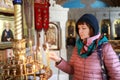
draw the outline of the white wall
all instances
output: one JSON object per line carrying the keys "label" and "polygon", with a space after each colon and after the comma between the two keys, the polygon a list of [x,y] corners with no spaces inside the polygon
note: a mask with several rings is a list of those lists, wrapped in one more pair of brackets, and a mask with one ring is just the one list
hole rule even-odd
{"label": "white wall", "polygon": [[[61,42],[61,46],[59,50],[52,50],[55,52],[60,56],[64,58],[66,61],[67,59],[66,45],[65,32],[67,30],[65,30],[67,19],[68,21],[68,11],[69,9],[68,8],[64,8],[59,5],[58,5],[54,2],[56,1],[50,0],[50,4],[51,4],[49,12],[50,12],[50,16],[49,14],[50,18],[50,22],[59,22],[60,24],[59,25],[61,29],[61,37],[60,38]],[[64,80],[62,79],[66,80],[69,80],[69,75],[61,71],[57,68],[56,69],[55,64],[53,61],[49,61],[51,62],[50,65],[51,68],[53,72],[52,77],[49,78],[49,80]],[[40,35],[41,33],[41,38],[40,41],[41,39],[41,44],[45,43],[44,42],[43,39],[44,41],[44,31],[41,31]]]}

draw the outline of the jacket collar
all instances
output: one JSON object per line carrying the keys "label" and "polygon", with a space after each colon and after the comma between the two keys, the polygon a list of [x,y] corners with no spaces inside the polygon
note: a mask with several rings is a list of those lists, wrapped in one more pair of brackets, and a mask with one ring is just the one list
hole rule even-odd
{"label": "jacket collar", "polygon": [[99,38],[101,34],[99,33],[98,35],[88,38],[87,39],[87,43],[84,45],[88,46],[95,40]]}

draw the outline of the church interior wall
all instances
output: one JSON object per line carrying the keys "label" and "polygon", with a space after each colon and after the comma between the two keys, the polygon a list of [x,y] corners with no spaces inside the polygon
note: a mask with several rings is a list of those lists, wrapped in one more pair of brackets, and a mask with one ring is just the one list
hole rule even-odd
{"label": "church interior wall", "polygon": [[[73,9],[63,8],[62,6],[55,4],[55,1],[54,3],[53,1],[52,6],[50,6],[50,15],[49,13],[50,22],[55,23],[59,28],[60,26],[59,30],[61,31],[59,36],[59,40],[58,41],[60,45],[58,49],[54,50],[51,50],[52,53],[52,51],[55,52],[66,60],[68,60],[68,55],[67,55],[68,53],[66,45],[67,44],[66,39],[67,39],[66,34],[67,34],[66,31],[66,26],[67,28],[66,24],[68,20],[74,20],[76,22],[79,18],[81,16],[86,13],[90,13],[96,16],[98,20],[100,28],[101,29],[102,20],[105,20],[107,23],[109,27],[110,28],[108,33],[109,35],[109,37],[108,37],[110,41],[111,41],[115,47],[116,47],[116,45],[114,45],[115,44],[120,42],[118,39],[116,42],[115,37],[116,37],[115,28],[115,24],[117,23],[116,21],[117,19],[119,23],[120,21],[120,8],[118,7],[103,8],[95,9],[89,8],[88,10],[87,8],[83,9]],[[53,72],[52,77],[48,80],[69,80],[69,75],[63,72],[56,68],[55,69],[54,62],[51,61],[51,62],[50,66]],[[45,33],[43,30],[39,32],[40,34],[40,44],[41,48],[43,45],[41,44],[44,44],[44,39]],[[120,49],[117,47],[116,51],[119,52]],[[7,14],[11,13],[10,14],[12,13],[13,15],[13,11],[11,11]],[[35,37],[35,44],[37,44],[36,41],[36,36]],[[36,32],[35,30],[34,34],[36,35]],[[119,43],[117,46],[120,46]],[[2,11],[5,12],[6,14],[6,11]],[[0,14],[1,16],[1,12]],[[74,37],[76,37],[75,35]],[[13,17],[12,18],[13,20]]]}

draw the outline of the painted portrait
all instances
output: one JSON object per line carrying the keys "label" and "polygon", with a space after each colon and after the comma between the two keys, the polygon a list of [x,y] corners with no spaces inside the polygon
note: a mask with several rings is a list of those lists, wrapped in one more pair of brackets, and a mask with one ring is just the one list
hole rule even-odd
{"label": "painted portrait", "polygon": [[75,28],[75,21],[73,20],[68,20],[66,24],[66,37],[76,37]]}
{"label": "painted portrait", "polygon": [[110,20],[108,19],[103,19],[101,22],[101,27],[100,28],[101,34],[105,35],[105,37],[106,35],[109,40],[111,36],[110,33],[111,35],[110,29],[111,31],[110,24]]}
{"label": "painted portrait", "polygon": [[60,45],[60,30],[59,23],[50,22],[49,25],[49,27],[46,33],[45,34],[45,39],[44,37],[46,43],[47,42],[49,45],[50,50],[51,49],[55,49],[53,50],[58,49],[59,49]]}
{"label": "painted portrait", "polygon": [[[0,15],[0,26],[1,24],[0,29],[0,42],[7,42],[5,41],[1,41],[2,39],[2,37],[7,36],[5,37],[10,37],[10,36],[14,37],[14,16],[6,16]],[[6,31],[8,32],[5,32],[6,28],[6,26],[4,25],[8,24],[9,26],[9,30],[11,30],[10,32]],[[9,40],[7,41],[12,41],[10,40]],[[8,33],[8,36],[7,34]]]}
{"label": "painted portrait", "polygon": [[114,21],[114,29],[113,27],[114,31],[114,39],[116,40],[120,40],[120,19],[118,19]]}

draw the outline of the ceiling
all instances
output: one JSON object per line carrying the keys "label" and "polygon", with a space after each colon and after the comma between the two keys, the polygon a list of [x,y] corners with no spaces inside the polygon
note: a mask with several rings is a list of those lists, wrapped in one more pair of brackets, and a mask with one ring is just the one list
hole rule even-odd
{"label": "ceiling", "polygon": [[[119,7],[120,5],[120,0],[100,0],[102,1],[111,7]],[[61,5],[70,0],[56,0],[56,3]]]}
{"label": "ceiling", "polygon": [[113,7],[119,7],[120,5],[120,0],[102,0],[110,6]]}

